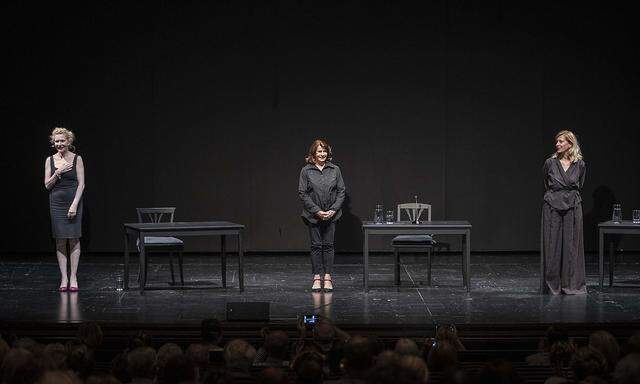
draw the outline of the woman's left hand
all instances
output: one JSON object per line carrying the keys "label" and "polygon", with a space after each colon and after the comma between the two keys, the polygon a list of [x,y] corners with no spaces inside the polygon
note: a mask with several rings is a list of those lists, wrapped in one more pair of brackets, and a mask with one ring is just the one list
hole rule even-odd
{"label": "woman's left hand", "polygon": [[75,217],[77,213],[77,208],[73,206],[72,205],[69,209],[68,214],[68,218],[71,219]]}
{"label": "woman's left hand", "polygon": [[335,214],[336,212],[334,210],[330,210],[326,212],[328,213],[327,214],[326,219],[328,219],[332,218]]}

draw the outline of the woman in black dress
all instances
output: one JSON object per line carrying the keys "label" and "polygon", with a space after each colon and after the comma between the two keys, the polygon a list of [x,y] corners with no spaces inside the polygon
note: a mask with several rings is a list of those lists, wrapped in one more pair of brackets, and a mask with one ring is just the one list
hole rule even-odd
{"label": "woman in black dress", "polygon": [[545,282],[552,294],[586,294],[583,230],[583,220],[580,190],[584,184],[586,168],[576,136],[571,131],[563,130],[556,135],[556,152],[545,161],[543,172],[545,190],[542,214],[543,248],[545,264]]}
{"label": "woman in black dress", "polygon": [[[45,186],[49,191],[49,200],[52,229],[52,235],[56,242],[56,253],[61,275],[61,280],[58,291],[63,292],[78,292],[77,270],[80,254],[80,246],[82,215],[82,197],[84,189],[84,165],[81,157],[73,152],[74,133],[69,130],[57,127],[53,129],[50,139],[52,146],[57,152],[45,160],[45,173],[44,180]],[[67,262],[70,258],[70,274],[67,273]],[[69,244],[70,254],[67,250],[67,243]]]}
{"label": "woman in black dress", "polygon": [[312,273],[315,275],[311,291],[318,292],[323,289],[327,292],[331,292],[333,288],[331,275],[334,256],[334,245],[335,223],[341,216],[341,207],[345,197],[345,187],[339,167],[331,162],[331,147],[324,140],[314,140],[305,159],[307,165],[303,167],[300,173],[298,194],[303,204],[302,217],[309,229],[311,248]]}

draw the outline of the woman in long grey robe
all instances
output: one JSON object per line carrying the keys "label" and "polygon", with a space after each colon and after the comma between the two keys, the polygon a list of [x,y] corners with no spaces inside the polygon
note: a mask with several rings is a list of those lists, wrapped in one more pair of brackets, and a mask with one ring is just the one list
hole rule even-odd
{"label": "woman in long grey robe", "polygon": [[559,132],[556,136],[556,152],[546,160],[543,168],[545,192],[542,213],[543,248],[545,264],[545,281],[552,294],[586,294],[583,228],[583,218],[580,191],[584,185],[586,167],[582,157],[578,141],[573,133],[567,130]]}

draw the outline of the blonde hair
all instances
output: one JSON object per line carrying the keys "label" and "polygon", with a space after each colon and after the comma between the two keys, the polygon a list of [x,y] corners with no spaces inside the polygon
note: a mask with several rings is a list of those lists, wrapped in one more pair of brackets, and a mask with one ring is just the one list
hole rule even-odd
{"label": "blonde hair", "polygon": [[[564,137],[572,146],[567,151],[566,156],[572,163],[583,159],[583,155],[582,155],[579,143],[575,134],[568,130],[562,130],[555,135],[555,141],[560,137]],[[552,155],[553,158],[557,158],[557,152]]]}
{"label": "blonde hair", "polygon": [[69,143],[69,145],[72,144],[75,139],[75,135],[72,131],[62,127],[55,127],[52,131],[51,135],[50,136],[50,141],[53,145],[54,141],[54,137],[57,135],[64,134],[67,139]]}
{"label": "blonde hair", "polygon": [[318,147],[321,147],[327,151],[327,160],[330,161],[332,160],[332,152],[331,147],[326,141],[321,139],[316,139],[311,145],[309,149],[308,153],[305,157],[305,162],[309,164],[314,164],[315,156]]}

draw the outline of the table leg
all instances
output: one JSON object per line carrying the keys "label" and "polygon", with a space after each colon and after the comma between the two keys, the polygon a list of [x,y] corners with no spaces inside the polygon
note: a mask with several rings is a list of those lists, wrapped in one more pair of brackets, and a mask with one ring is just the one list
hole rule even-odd
{"label": "table leg", "polygon": [[612,287],[613,285],[614,274],[615,262],[615,242],[614,242],[612,237],[610,235],[609,240],[610,238],[609,247],[609,286]]}
{"label": "table leg", "polygon": [[464,241],[465,245],[464,247],[465,261],[466,266],[465,271],[465,283],[467,290],[467,292],[470,292],[470,248],[471,250],[470,241],[471,232],[467,231],[464,237]]}
{"label": "table leg", "polygon": [[599,254],[598,252],[599,258],[599,288],[601,292],[603,290],[604,268],[604,234],[602,229],[599,229]]}
{"label": "table leg", "polygon": [[241,292],[245,291],[244,290],[244,271],[243,250],[243,246],[242,231],[240,230],[238,234],[238,269],[239,287]]}
{"label": "table leg", "polygon": [[125,227],[124,236],[124,275],[123,280],[124,286],[124,290],[128,290],[129,286],[129,257],[130,257],[129,253],[128,234],[126,229]]}
{"label": "table leg", "polygon": [[226,282],[226,235],[221,235],[221,273],[222,285],[225,289],[227,285]]}
{"label": "table leg", "polygon": [[368,282],[369,278],[369,232],[365,228],[364,233],[363,256],[363,278],[364,292],[368,292],[369,290]]}
{"label": "table leg", "polygon": [[140,253],[139,254],[139,265],[141,277],[140,276],[139,289],[141,294],[143,293],[145,288],[147,275],[146,272],[146,255],[144,243],[144,235],[141,231],[139,234]]}

